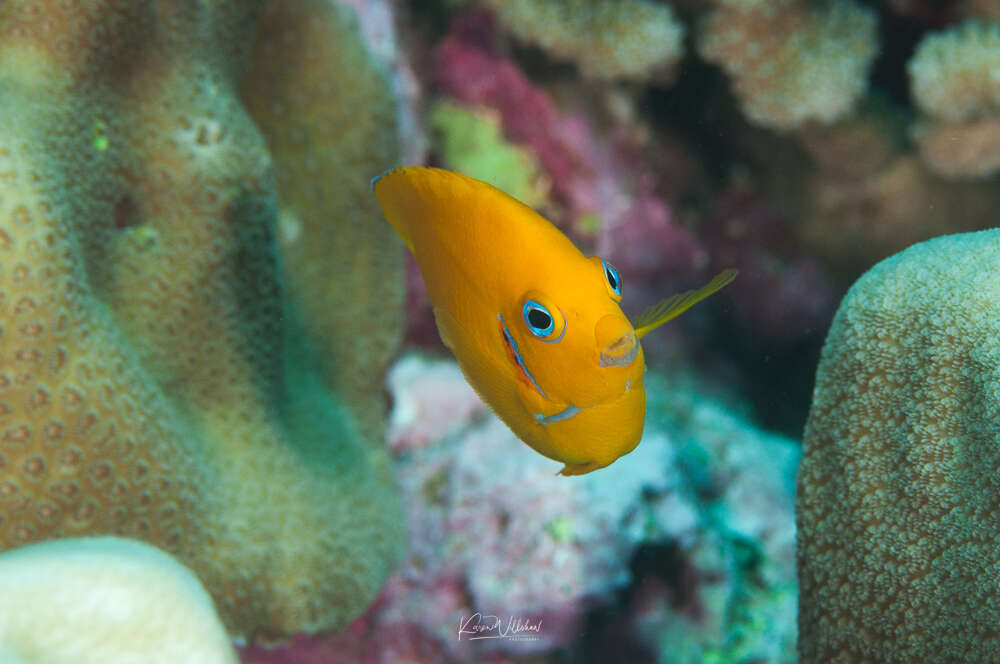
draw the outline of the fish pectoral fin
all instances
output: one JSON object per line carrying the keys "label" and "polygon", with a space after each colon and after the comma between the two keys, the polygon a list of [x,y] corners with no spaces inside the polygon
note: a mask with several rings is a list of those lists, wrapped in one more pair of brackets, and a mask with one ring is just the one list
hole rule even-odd
{"label": "fish pectoral fin", "polygon": [[637,337],[641,338],[649,332],[679,315],[700,301],[715,293],[733,281],[739,272],[735,269],[727,269],[715,276],[710,282],[695,290],[675,294],[644,310],[632,323]]}

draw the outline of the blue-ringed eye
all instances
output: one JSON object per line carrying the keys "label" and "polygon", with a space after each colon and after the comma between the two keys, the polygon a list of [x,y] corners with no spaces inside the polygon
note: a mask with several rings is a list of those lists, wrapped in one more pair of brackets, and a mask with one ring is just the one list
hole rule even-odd
{"label": "blue-ringed eye", "polygon": [[602,260],[603,267],[608,284],[615,295],[621,296],[621,281],[620,276],[616,268],[608,262]]}
{"label": "blue-ringed eye", "polygon": [[529,330],[535,337],[545,337],[553,333],[555,324],[554,318],[546,307],[534,300],[527,300],[523,306],[522,313]]}

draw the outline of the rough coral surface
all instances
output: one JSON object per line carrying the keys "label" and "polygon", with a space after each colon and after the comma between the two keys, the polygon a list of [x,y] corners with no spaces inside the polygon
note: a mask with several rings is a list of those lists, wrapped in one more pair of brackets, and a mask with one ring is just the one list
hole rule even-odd
{"label": "rough coral surface", "polygon": [[907,67],[915,100],[929,120],[916,133],[923,159],[937,172],[948,177],[985,177],[1000,171],[1000,21],[987,22],[971,19],[956,26],[923,38]]}
{"label": "rough coral surface", "polygon": [[911,78],[913,93],[920,109],[938,119],[955,122],[996,114],[1000,109],[1000,74],[996,73],[1000,65],[1000,24],[970,20],[942,32],[929,35],[921,41],[907,68]]}
{"label": "rough coral surface", "polygon": [[352,14],[325,0],[270,2],[263,11],[242,92],[250,114],[263,132],[275,166],[280,206],[278,247],[286,272],[289,296],[303,308],[306,333],[320,351],[321,367],[329,387],[343,398],[368,440],[382,440],[384,409],[372,405],[382,401],[384,370],[400,341],[403,319],[403,246],[390,225],[384,222],[368,186],[369,178],[393,164],[399,151],[395,128],[396,106],[387,79],[373,63],[364,43],[355,36],[360,29]]}
{"label": "rough coral surface", "polygon": [[575,62],[584,75],[599,79],[622,78],[643,79],[658,71],[667,71],[682,57],[684,28],[675,18],[669,5],[642,0],[490,0],[502,23],[517,37],[532,44],[557,57]]}
{"label": "rough coral surface", "polygon": [[[267,636],[341,625],[369,602],[399,551],[400,517],[380,451],[366,441],[348,413],[363,405],[348,398],[345,406],[323,384],[344,385],[315,368],[329,369],[328,349],[309,348],[310,308],[282,300],[284,277],[275,251],[276,189],[273,169],[287,163],[283,154],[273,158],[237,95],[253,40],[259,11],[257,3],[9,2],[0,5],[0,261],[0,550],[50,538],[87,534],[118,534],[145,540],[179,557],[211,591],[227,627],[242,637]],[[346,178],[360,179],[359,196],[370,173],[392,164],[392,148],[345,156]],[[380,73],[364,61],[351,63],[354,79],[326,79],[319,103],[351,93],[358,80],[378,79]],[[335,35],[345,50],[359,37],[329,13],[312,17],[325,28],[299,29],[300,41]],[[323,258],[343,264],[394,264],[362,239]],[[347,198],[328,221],[347,237],[366,238],[366,219]],[[354,329],[369,330],[397,319],[398,298],[379,311],[359,310]],[[330,51],[300,45],[273,53],[294,71],[302,51],[324,59]],[[268,97],[271,106],[307,107],[317,89],[300,85],[294,98]],[[379,271],[344,269],[336,288],[348,289]],[[377,373],[387,349],[359,346]],[[291,266],[292,291],[302,295],[301,266]]]}
{"label": "rough coral surface", "polygon": [[1000,493],[1000,344],[1000,275],[995,268],[1000,257],[1000,232],[995,230],[937,238],[913,247],[880,263],[855,284],[840,307],[824,349],[807,426],[798,483],[800,610],[800,654],[803,662],[903,662],[928,661],[983,662],[1000,660],[1000,599],[995,588],[1000,566],[1000,525],[996,508]]}
{"label": "rough coral surface", "polygon": [[867,87],[867,74],[877,50],[876,21],[873,12],[847,0],[837,0],[826,5],[814,7],[806,3],[780,3],[790,5],[779,9],[756,2],[725,2],[705,18],[698,44],[700,55],[726,70],[747,117],[756,124],[780,130],[791,130],[809,121],[830,123],[848,114]]}

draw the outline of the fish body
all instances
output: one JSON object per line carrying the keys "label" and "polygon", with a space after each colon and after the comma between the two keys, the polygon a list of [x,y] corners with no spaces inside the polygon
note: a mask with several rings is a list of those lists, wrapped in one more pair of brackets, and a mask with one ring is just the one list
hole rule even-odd
{"label": "fish body", "polygon": [[633,449],[641,438],[645,414],[644,359],[639,338],[647,329],[637,331],[620,310],[620,279],[614,267],[597,257],[585,257],[562,232],[532,209],[491,186],[457,173],[433,168],[409,167],[392,170],[374,179],[372,187],[386,217],[415,256],[425,284],[441,339],[455,356],[467,380],[513,432],[537,452],[564,463],[561,475],[583,474],[607,465]]}

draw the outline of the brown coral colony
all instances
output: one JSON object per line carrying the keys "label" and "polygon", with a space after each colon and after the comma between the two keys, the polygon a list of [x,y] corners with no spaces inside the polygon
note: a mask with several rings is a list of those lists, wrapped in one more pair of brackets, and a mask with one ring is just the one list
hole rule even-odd
{"label": "brown coral colony", "polygon": [[[398,552],[401,534],[398,507],[374,436],[383,409],[379,401],[350,404],[372,421],[364,436],[343,420],[339,398],[316,368],[330,351],[318,338],[306,352],[286,357],[285,334],[309,335],[312,329],[286,331],[287,320],[302,318],[291,299],[282,299],[283,283],[299,266],[280,269],[272,239],[279,198],[268,141],[248,115],[240,89],[254,48],[268,49],[286,73],[301,67],[281,44],[318,38],[339,46],[323,55],[326,89],[300,84],[290,107],[326,102],[365,84],[372,103],[393,108],[386,82],[365,51],[346,11],[315,3],[268,10],[259,2],[13,2],[0,4],[0,287],[0,551],[39,540],[85,534],[118,534],[145,540],[181,558],[208,588],[231,632],[250,637],[340,626],[369,601]],[[374,141],[361,127],[351,127],[372,150],[354,163],[362,179],[395,163],[395,143]],[[385,276],[383,289],[401,291],[399,251],[385,250],[373,266],[357,260],[357,279],[371,283],[366,268]],[[391,335],[366,360],[383,367],[395,345]],[[254,38],[262,11],[285,31]],[[372,205],[358,200],[368,192],[348,193],[337,202],[347,210]],[[365,313],[355,315],[357,326],[394,329]],[[383,303],[386,317],[399,315],[391,297]],[[337,148],[319,138],[317,149],[336,155]],[[337,217],[324,210],[303,210],[327,220]],[[378,128],[391,136],[391,121]]]}

